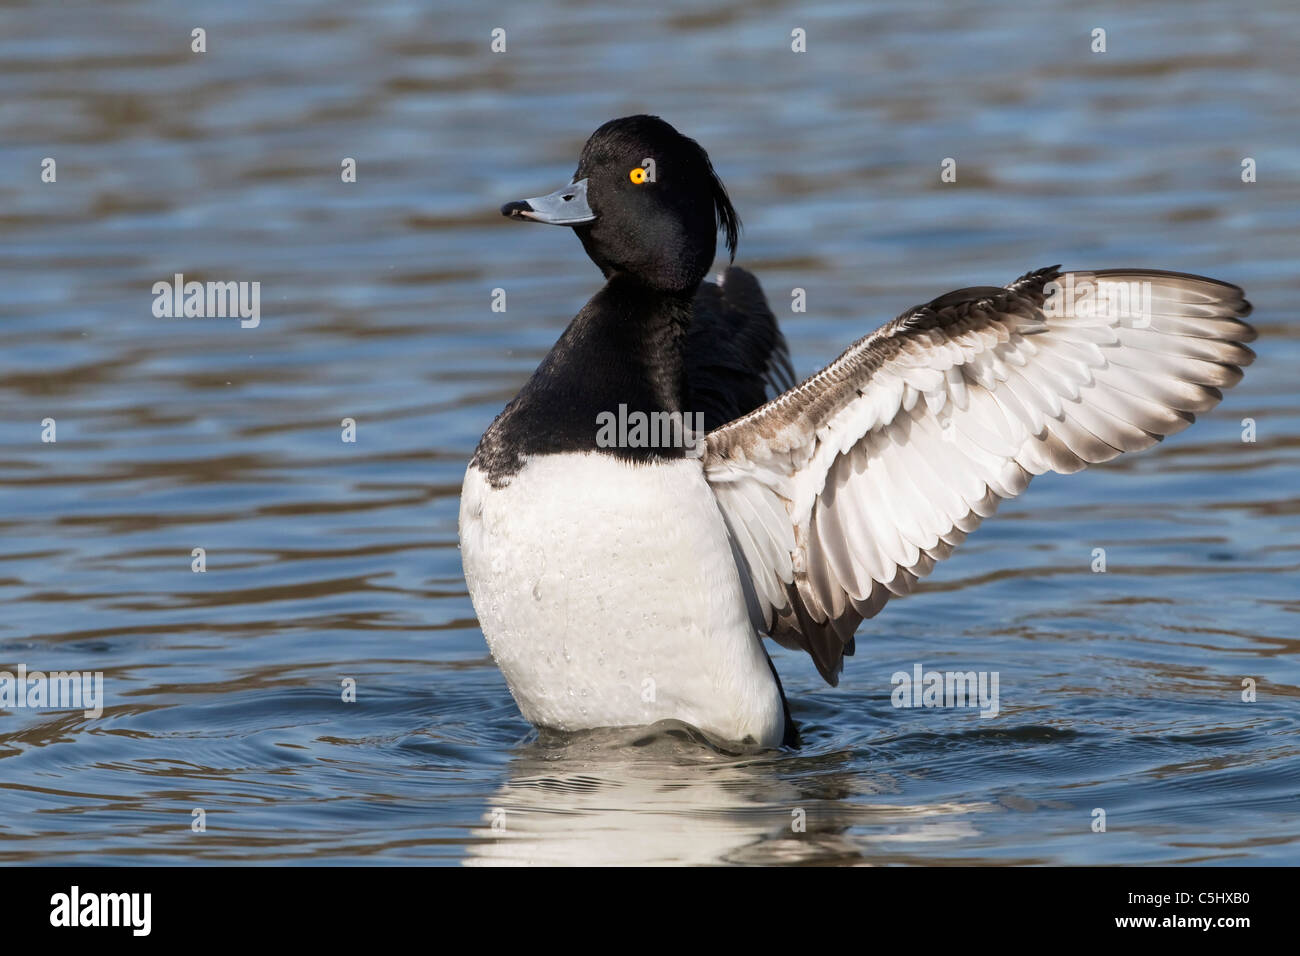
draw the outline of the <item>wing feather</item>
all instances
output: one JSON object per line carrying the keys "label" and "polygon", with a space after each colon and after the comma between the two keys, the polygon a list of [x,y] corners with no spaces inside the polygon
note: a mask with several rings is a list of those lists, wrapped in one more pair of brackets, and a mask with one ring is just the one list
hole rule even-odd
{"label": "wing feather", "polygon": [[[761,606],[762,627],[783,645],[806,649],[827,681],[835,684],[859,622],[879,612],[890,597],[907,594],[1005,499],[1022,494],[1033,476],[1050,470],[1065,473],[1149,447],[1216,405],[1253,359],[1254,330],[1242,320],[1251,310],[1239,288],[1199,276],[1131,269],[1066,273],[1051,268],[1027,274],[1004,288],[985,287],[956,291],[905,313],[855,344],[818,374],[708,435],[704,467]],[[1089,307],[1062,301],[1062,291],[1087,287],[1096,297]]]}

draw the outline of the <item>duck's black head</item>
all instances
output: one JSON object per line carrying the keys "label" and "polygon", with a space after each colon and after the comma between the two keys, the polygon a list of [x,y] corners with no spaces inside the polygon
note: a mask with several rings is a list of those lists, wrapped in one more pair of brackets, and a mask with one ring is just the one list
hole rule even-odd
{"label": "duck's black head", "polygon": [[693,294],[715,257],[717,231],[725,230],[727,248],[734,259],[740,221],[703,147],[656,116],[636,115],[610,121],[599,128],[585,144],[571,184],[547,196],[504,204],[502,214],[519,219],[573,227],[589,256],[607,277],[621,273],[663,291]]}

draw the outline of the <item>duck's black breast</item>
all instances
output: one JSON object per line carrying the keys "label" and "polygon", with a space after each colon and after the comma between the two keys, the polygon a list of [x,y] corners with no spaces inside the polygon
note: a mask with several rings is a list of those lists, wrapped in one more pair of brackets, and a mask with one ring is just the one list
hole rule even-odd
{"label": "duck's black breast", "polygon": [[515,398],[506,407],[484,435],[470,464],[485,472],[492,485],[507,483],[531,455],[597,452],[639,462],[684,457],[685,447],[654,447],[597,441],[607,416],[683,412],[685,390],[682,354],[691,317],[691,300],[666,296],[632,282],[611,281],[582,309]]}
{"label": "duck's black breast", "polygon": [[720,284],[703,282],[692,301],[665,294],[623,278],[613,278],[579,313],[527,383],[483,436],[472,462],[497,486],[507,482],[529,455],[598,452],[640,462],[679,458],[688,452],[686,446],[602,446],[598,417],[628,413],[681,412],[684,426],[707,432],[747,413],[795,384],[786,343],[755,276],[735,266],[727,269]]}

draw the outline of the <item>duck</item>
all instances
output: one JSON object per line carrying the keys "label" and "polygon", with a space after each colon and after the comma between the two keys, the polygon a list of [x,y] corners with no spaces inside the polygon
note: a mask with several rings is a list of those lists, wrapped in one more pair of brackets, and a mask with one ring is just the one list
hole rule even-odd
{"label": "duck", "polygon": [[[1151,447],[1216,406],[1254,358],[1248,303],[1240,287],[1199,275],[1135,268],[1030,271],[1006,285],[963,288],[912,308],[857,340],[820,371],[796,383],[786,342],[755,276],[734,264],[741,221],[705,149],[658,116],[634,115],[608,121],[587,139],[570,183],[551,193],[501,206],[504,217],[570,229],[605,279],[517,394],[486,430],[466,469],[458,517],[464,578],[486,642],[523,717],[539,729],[563,733],[681,723],[718,742],[768,748],[798,746],[799,730],[764,640],[807,654],[823,680],[836,686],[863,623],[915,586],[1005,501],[1046,471],[1067,474]],[[720,234],[729,264],[709,280]]]}

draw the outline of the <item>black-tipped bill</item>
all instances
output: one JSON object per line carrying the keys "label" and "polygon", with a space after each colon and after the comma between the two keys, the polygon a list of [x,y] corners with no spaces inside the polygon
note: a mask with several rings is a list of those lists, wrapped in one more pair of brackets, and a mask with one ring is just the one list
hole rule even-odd
{"label": "black-tipped bill", "polygon": [[572,226],[593,221],[596,217],[587,203],[587,179],[582,179],[545,196],[507,203],[501,207],[502,214],[510,218],[563,226]]}

